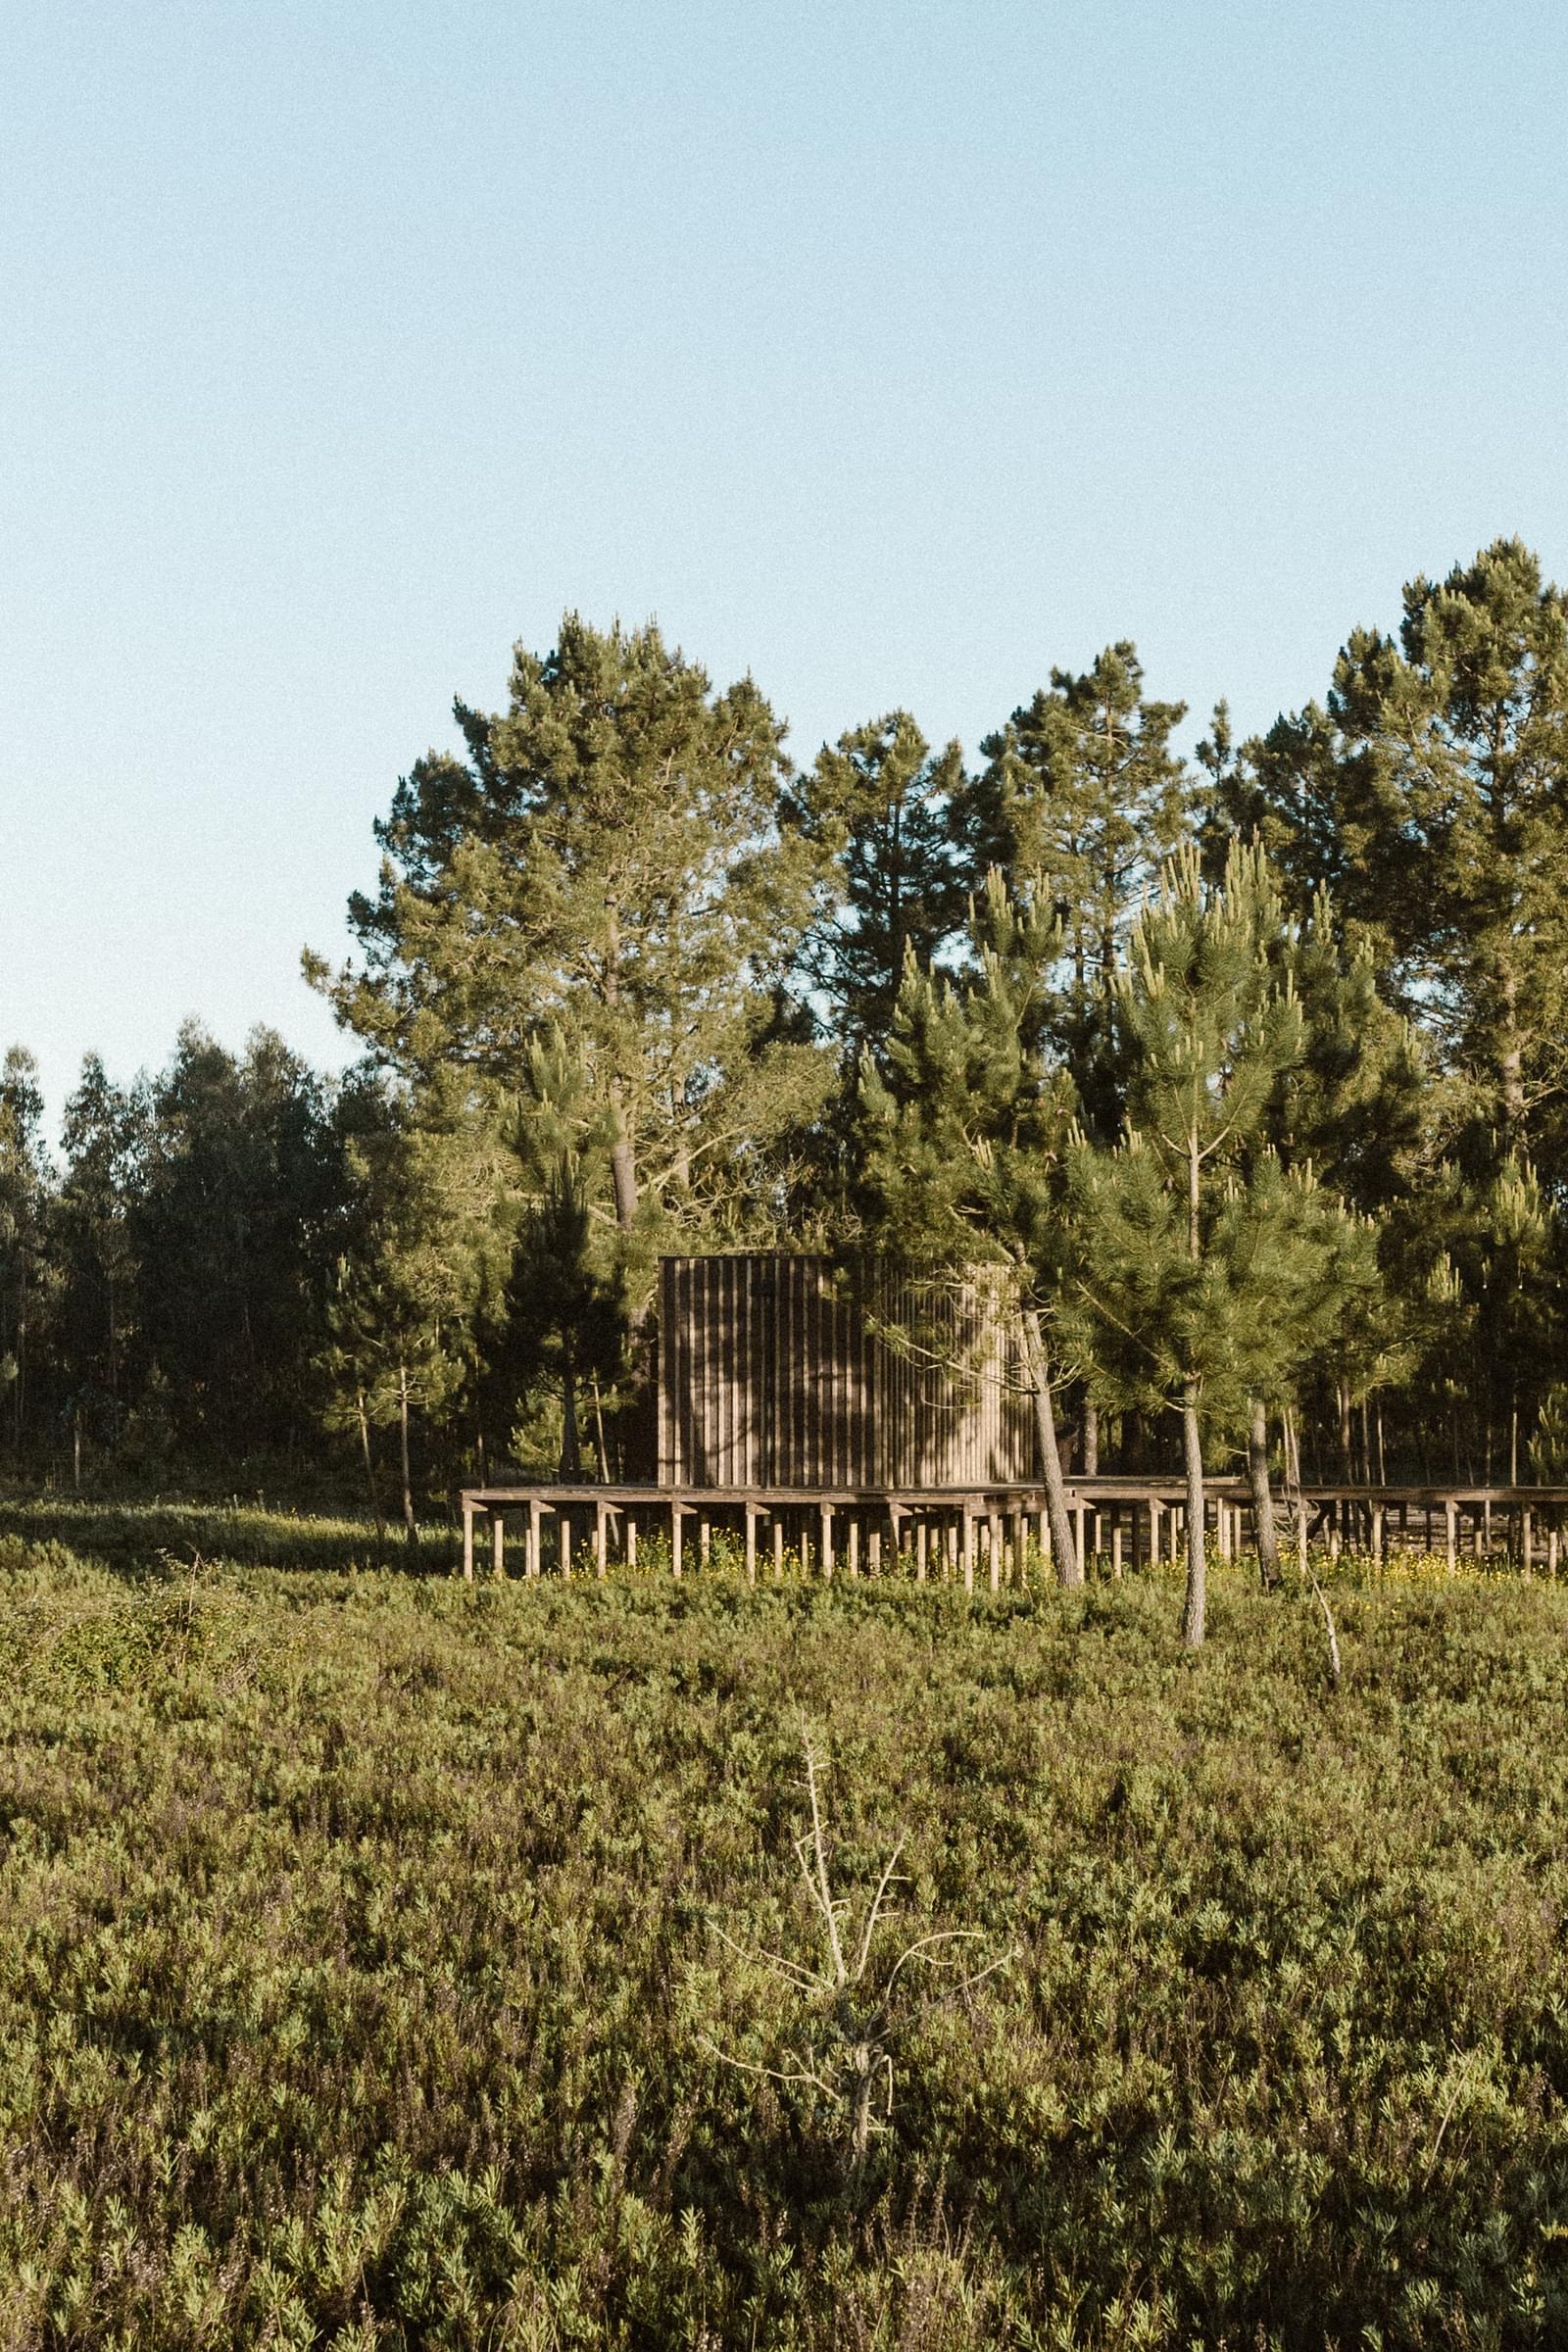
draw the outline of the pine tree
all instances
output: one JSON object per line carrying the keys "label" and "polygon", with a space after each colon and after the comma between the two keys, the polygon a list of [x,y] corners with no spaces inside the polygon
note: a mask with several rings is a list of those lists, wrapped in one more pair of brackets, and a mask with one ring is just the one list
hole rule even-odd
{"label": "pine tree", "polygon": [[[520,1405],[545,1388],[560,1401],[562,1421],[560,1477],[573,1481],[582,1478],[580,1405],[586,1388],[599,1399],[618,1379],[625,1365],[628,1325],[620,1282],[606,1267],[606,1251],[596,1242],[587,1186],[573,1158],[564,1154],[547,1173],[542,1193],[524,1207],[502,1296],[490,1322],[486,1348],[488,1390],[496,1401],[502,1429],[511,1429]],[[608,1476],[609,1466],[601,1457],[598,1475]]]}
{"label": "pine tree", "polygon": [[1290,984],[1271,973],[1269,948],[1279,922],[1278,895],[1260,852],[1236,849],[1218,891],[1203,886],[1196,848],[1168,866],[1158,899],[1139,918],[1115,985],[1128,1050],[1127,1134],[1111,1151],[1083,1137],[1068,1157],[1081,1265],[1076,1294],[1080,1329],[1103,1394],[1127,1409],[1179,1411],[1188,1493],[1188,1578],[1182,1634],[1192,1647],[1202,1643],[1205,1615],[1203,1431],[1251,1431],[1253,1400],[1279,1395],[1317,1342],[1358,1252],[1347,1212],[1303,1171],[1287,1171],[1265,1142],[1268,1108],[1302,1051],[1302,1018]]}
{"label": "pine tree", "polygon": [[385,853],[378,895],[350,903],[363,961],[332,976],[310,956],[306,970],[377,1057],[415,1084],[461,1071],[481,1098],[502,1105],[524,1085],[529,1054],[545,1035],[564,1041],[611,1136],[607,1166],[615,1217],[628,1232],[641,1214],[689,1225],[760,1174],[771,1136],[786,1132],[820,1100],[832,1073],[792,1023],[782,993],[806,917],[808,874],[777,834],[778,798],[787,772],[781,726],[749,677],[715,696],[703,670],[666,647],[657,628],[600,633],[570,614],[547,658],[515,649],[508,710],[490,715],[458,705],[467,760],[430,753],[404,779],[378,835]]}
{"label": "pine tree", "polygon": [[1012,900],[995,871],[974,912],[974,978],[961,989],[907,960],[882,1068],[868,1054],[862,1063],[858,1197],[866,1231],[883,1256],[920,1275],[941,1272],[963,1282],[985,1268],[1000,1279],[1002,1302],[1018,1317],[1029,1371],[1054,1560],[1061,1583],[1079,1585],[1083,1575],[1066,1507],[1053,1400],[1063,1371],[1054,1341],[1068,1239],[1060,1211],[1061,1164],[1073,1113],[1072,1086],[1045,1045],[1041,1018],[1060,946],[1060,923],[1032,899]]}
{"label": "pine tree", "polygon": [[955,742],[935,756],[909,713],[899,710],[843,734],[783,796],[782,823],[821,858],[817,912],[802,950],[808,987],[831,1008],[833,1036],[845,1047],[853,1067],[867,1042],[874,1048],[889,1030],[907,956],[928,970],[963,921],[965,890],[952,840],[952,805],[963,779],[961,748]]}
{"label": "pine tree", "polygon": [[1309,706],[1229,759],[1218,746],[1211,830],[1257,829],[1305,905],[1313,888],[1328,884],[1345,915],[1374,935],[1402,1006],[1431,1036],[1452,1084],[1454,1124],[1495,1139],[1494,1157],[1536,1148],[1562,1098],[1568,1074],[1568,966],[1560,909],[1568,903],[1568,601],[1520,541],[1497,541],[1439,583],[1419,576],[1405,588],[1397,640],[1364,627],[1352,632],[1339,658],[1326,707]]}
{"label": "pine tree", "polygon": [[1110,987],[1119,945],[1162,863],[1181,844],[1194,793],[1185,767],[1170,744],[1186,707],[1146,699],[1137,648],[1123,640],[1103,650],[1085,673],[1053,668],[1050,686],[1014,711],[1006,726],[981,743],[988,765],[958,797],[957,819],[965,835],[973,876],[998,866],[1011,891],[1026,884],[1058,911],[1062,926],[1062,961],[1052,1025],[1089,1125],[1105,1139],[1117,1132],[1122,1118]]}
{"label": "pine tree", "polygon": [[328,1339],[318,1360],[330,1385],[327,1425],[357,1429],[377,1520],[380,1515],[369,1443],[372,1428],[396,1429],[402,1517],[408,1541],[417,1543],[413,1448],[416,1426],[437,1427],[478,1378],[477,1323],[502,1278],[504,1247],[496,1212],[502,1178],[489,1126],[464,1110],[459,1089],[448,1082],[417,1102],[361,1093],[345,1150],[351,1188],[346,1236],[328,1310]]}

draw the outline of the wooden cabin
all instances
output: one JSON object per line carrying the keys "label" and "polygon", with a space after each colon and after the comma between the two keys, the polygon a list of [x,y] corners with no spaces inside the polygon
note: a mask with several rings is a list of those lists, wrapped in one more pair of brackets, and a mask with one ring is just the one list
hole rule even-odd
{"label": "wooden cabin", "polygon": [[1032,1483],[1040,1476],[1035,1421],[1015,1336],[982,1282],[915,1285],[871,1267],[846,1274],[820,1254],[763,1252],[662,1259],[659,1271],[657,1378],[658,1482],[662,1488],[820,1492],[984,1488]]}

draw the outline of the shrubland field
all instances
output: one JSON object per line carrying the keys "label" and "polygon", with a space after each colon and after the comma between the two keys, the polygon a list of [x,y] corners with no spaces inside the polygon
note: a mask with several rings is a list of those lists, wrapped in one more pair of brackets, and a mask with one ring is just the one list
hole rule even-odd
{"label": "shrubland field", "polygon": [[[1345,1680],[1331,1690],[1315,1607],[1216,1569],[1207,1650],[1181,1653],[1175,1586],[1145,1581],[995,1599],[889,1585],[747,1591],[729,1578],[495,1588],[370,1567],[363,1530],[275,1516],[7,1505],[0,1513],[4,1745],[0,1766],[0,2339],[6,2346],[1261,2346],[1527,2345],[1568,2342],[1568,1985],[1564,1973],[1568,1592],[1541,1582],[1338,1574]],[[802,1737],[813,1744],[848,1979],[886,1861],[903,1847],[858,1984],[822,1989],[832,1959],[792,1844],[808,1824]]]}

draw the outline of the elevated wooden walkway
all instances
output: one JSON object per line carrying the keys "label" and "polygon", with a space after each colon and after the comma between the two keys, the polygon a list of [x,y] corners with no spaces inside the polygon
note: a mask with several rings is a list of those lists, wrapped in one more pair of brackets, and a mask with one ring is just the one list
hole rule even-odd
{"label": "elevated wooden walkway", "polygon": [[[666,1536],[672,1575],[683,1575],[690,1532],[705,1562],[715,1532],[739,1537],[747,1578],[756,1581],[763,1536],[773,1577],[782,1578],[785,1553],[792,1548],[806,1570],[822,1576],[899,1573],[974,1583],[978,1562],[993,1590],[1024,1574],[1028,1539],[1048,1564],[1052,1545],[1042,1486],[1012,1483],[932,1487],[791,1487],[569,1484],[553,1482],[466,1489],[462,1494],[465,1577],[474,1578],[476,1523],[488,1520],[493,1571],[505,1575],[508,1522],[521,1521],[526,1577],[545,1570],[545,1521],[554,1522],[556,1570],[605,1575],[612,1555],[635,1567],[640,1539]],[[1451,1568],[1461,1553],[1557,1574],[1560,1531],[1568,1514],[1568,1487],[1329,1483],[1303,1480],[1294,1533],[1302,1557],[1313,1544],[1333,1554],[1352,1547],[1382,1558],[1393,1544],[1443,1553]],[[1185,1544],[1186,1493],[1181,1476],[1110,1476],[1068,1480],[1067,1496],[1079,1556],[1087,1570],[1100,1561],[1110,1576],[1178,1554]],[[1250,1490],[1241,1477],[1205,1481],[1206,1524],[1222,1559],[1244,1552],[1251,1541]],[[1296,1495],[1276,1494],[1277,1507],[1295,1512]]]}

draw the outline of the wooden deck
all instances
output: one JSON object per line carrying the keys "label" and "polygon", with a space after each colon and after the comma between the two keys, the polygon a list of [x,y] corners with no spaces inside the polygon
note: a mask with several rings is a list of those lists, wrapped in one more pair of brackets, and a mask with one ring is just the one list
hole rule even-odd
{"label": "wooden deck", "polygon": [[[635,1567],[640,1544],[655,1532],[667,1539],[671,1574],[683,1575],[692,1535],[705,1563],[715,1533],[739,1538],[746,1576],[755,1583],[760,1559],[780,1579],[787,1550],[823,1578],[897,1573],[962,1583],[972,1591],[979,1566],[994,1591],[1024,1575],[1028,1540],[1049,1564],[1051,1544],[1043,1488],[1034,1484],[791,1487],[565,1484],[553,1482],[466,1489],[463,1492],[464,1575],[473,1581],[476,1522],[489,1521],[492,1571],[505,1575],[508,1523],[520,1522],[527,1578],[545,1572],[545,1522],[555,1526],[554,1565],[566,1578],[581,1570],[604,1577],[613,1556]],[[1560,1531],[1568,1515],[1568,1487],[1305,1483],[1296,1526],[1298,1548],[1359,1549],[1381,1558],[1395,1544],[1443,1554],[1451,1569],[1461,1553],[1557,1574]],[[1067,1496],[1080,1560],[1113,1576],[1178,1554],[1185,1542],[1186,1483],[1178,1476],[1069,1479]],[[1226,1477],[1206,1480],[1207,1526],[1222,1559],[1249,1548],[1251,1499],[1245,1479]]]}

